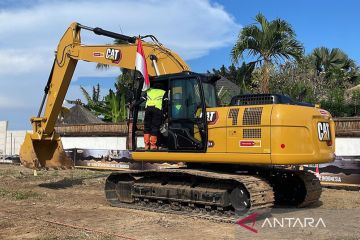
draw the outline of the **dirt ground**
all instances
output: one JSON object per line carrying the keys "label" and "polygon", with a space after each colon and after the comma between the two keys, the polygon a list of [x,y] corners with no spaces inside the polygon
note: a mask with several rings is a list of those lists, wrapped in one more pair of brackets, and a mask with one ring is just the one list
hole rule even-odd
{"label": "dirt ground", "polygon": [[[246,239],[360,239],[360,191],[324,189],[320,202],[311,208],[301,209],[275,209],[270,217],[257,219],[253,226],[251,222],[246,225],[256,229],[256,233],[236,224],[219,223],[177,215],[148,212],[110,207],[104,199],[103,189],[106,177],[110,172],[91,171],[87,170],[41,171],[36,178],[32,171],[19,166],[7,165],[0,165],[0,239],[123,239]],[[306,224],[311,217],[313,224]]]}

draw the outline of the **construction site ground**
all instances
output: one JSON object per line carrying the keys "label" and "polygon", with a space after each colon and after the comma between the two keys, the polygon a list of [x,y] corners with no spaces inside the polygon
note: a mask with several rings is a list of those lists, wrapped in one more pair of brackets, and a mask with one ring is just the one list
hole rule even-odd
{"label": "construction site ground", "polygon": [[[20,166],[8,165],[0,165],[0,239],[140,239],[265,239],[360,239],[360,191],[325,189],[319,202],[311,208],[299,209],[290,208],[284,209],[277,208],[270,216],[257,216],[257,220],[254,224],[246,223],[253,231],[236,224],[222,223],[183,216],[110,207],[105,200],[103,190],[106,177],[111,172],[83,170],[42,171],[38,172],[38,176],[34,176],[32,170],[26,169]],[[313,222],[308,226],[312,218]]]}

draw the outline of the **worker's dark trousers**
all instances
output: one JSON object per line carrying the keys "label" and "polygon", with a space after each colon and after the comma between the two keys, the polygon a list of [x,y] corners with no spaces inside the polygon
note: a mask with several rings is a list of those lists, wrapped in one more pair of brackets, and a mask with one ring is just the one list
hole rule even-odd
{"label": "worker's dark trousers", "polygon": [[144,134],[150,134],[153,136],[158,136],[159,131],[162,119],[162,111],[156,107],[150,106],[145,109],[144,128]]}

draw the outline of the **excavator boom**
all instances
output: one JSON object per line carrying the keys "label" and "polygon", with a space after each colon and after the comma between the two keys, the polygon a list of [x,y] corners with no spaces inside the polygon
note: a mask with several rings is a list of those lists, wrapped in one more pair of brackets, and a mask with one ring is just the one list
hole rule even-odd
{"label": "excavator boom", "polygon": [[[137,41],[141,41],[142,37],[131,37],[97,28],[92,28],[76,23],[72,23],[61,39],[58,45],[52,69],[44,91],[45,91],[44,97],[37,117],[32,117],[31,121],[33,132],[26,135],[25,140],[20,149],[20,158],[23,165],[29,168],[67,168],[72,167],[73,163],[65,155],[59,135],[55,132],[54,127],[77,64],[79,60],[115,66],[131,70],[135,70],[135,59],[136,55]],[[155,41],[143,43],[143,48],[148,68],[148,75],[153,76],[166,74],[177,73],[190,70],[186,63],[177,54],[166,48],[157,41],[155,37],[148,35]],[[98,35],[102,35],[119,40],[122,44],[106,45],[94,45],[90,46],[82,45],[80,33],[81,29],[88,30],[93,32]],[[41,115],[43,111],[43,107],[45,107],[43,115]]]}

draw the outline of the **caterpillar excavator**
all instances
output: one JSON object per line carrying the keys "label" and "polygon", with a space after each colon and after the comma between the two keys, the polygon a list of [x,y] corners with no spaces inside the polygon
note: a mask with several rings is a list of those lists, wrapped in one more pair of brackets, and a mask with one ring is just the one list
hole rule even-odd
{"label": "caterpillar excavator", "polygon": [[[313,105],[294,101],[285,96],[273,94],[238,95],[233,98],[229,106],[220,106],[217,98],[216,83],[220,77],[215,75],[194,73],[178,55],[160,44],[153,35],[131,37],[98,28],[92,28],[73,22],[63,36],[58,45],[52,69],[45,89],[45,93],[37,117],[31,118],[33,132],[27,134],[20,150],[21,163],[26,167],[35,169],[64,168],[72,167],[73,163],[64,152],[60,136],[53,130],[78,60],[110,65],[135,71],[136,41],[142,41],[151,85],[156,84],[161,86],[168,96],[168,111],[161,137],[162,147],[155,151],[147,151],[137,145],[136,138],[141,132],[138,126],[139,106],[132,107],[129,122],[128,151],[132,161],[160,163],[165,162],[185,162],[185,167],[173,169],[120,171],[112,173],[106,180],[105,189],[105,197],[112,206],[192,215],[226,221],[232,221],[240,215],[245,213],[266,211],[276,205],[304,207],[318,201],[321,193],[321,186],[316,176],[308,172],[285,167],[306,164],[328,163],[334,160],[335,127],[330,113]],[[122,44],[89,46],[81,44],[80,34],[82,30],[120,40]],[[140,100],[143,78],[135,78],[133,101]],[[148,43],[145,38],[151,39]]]}

